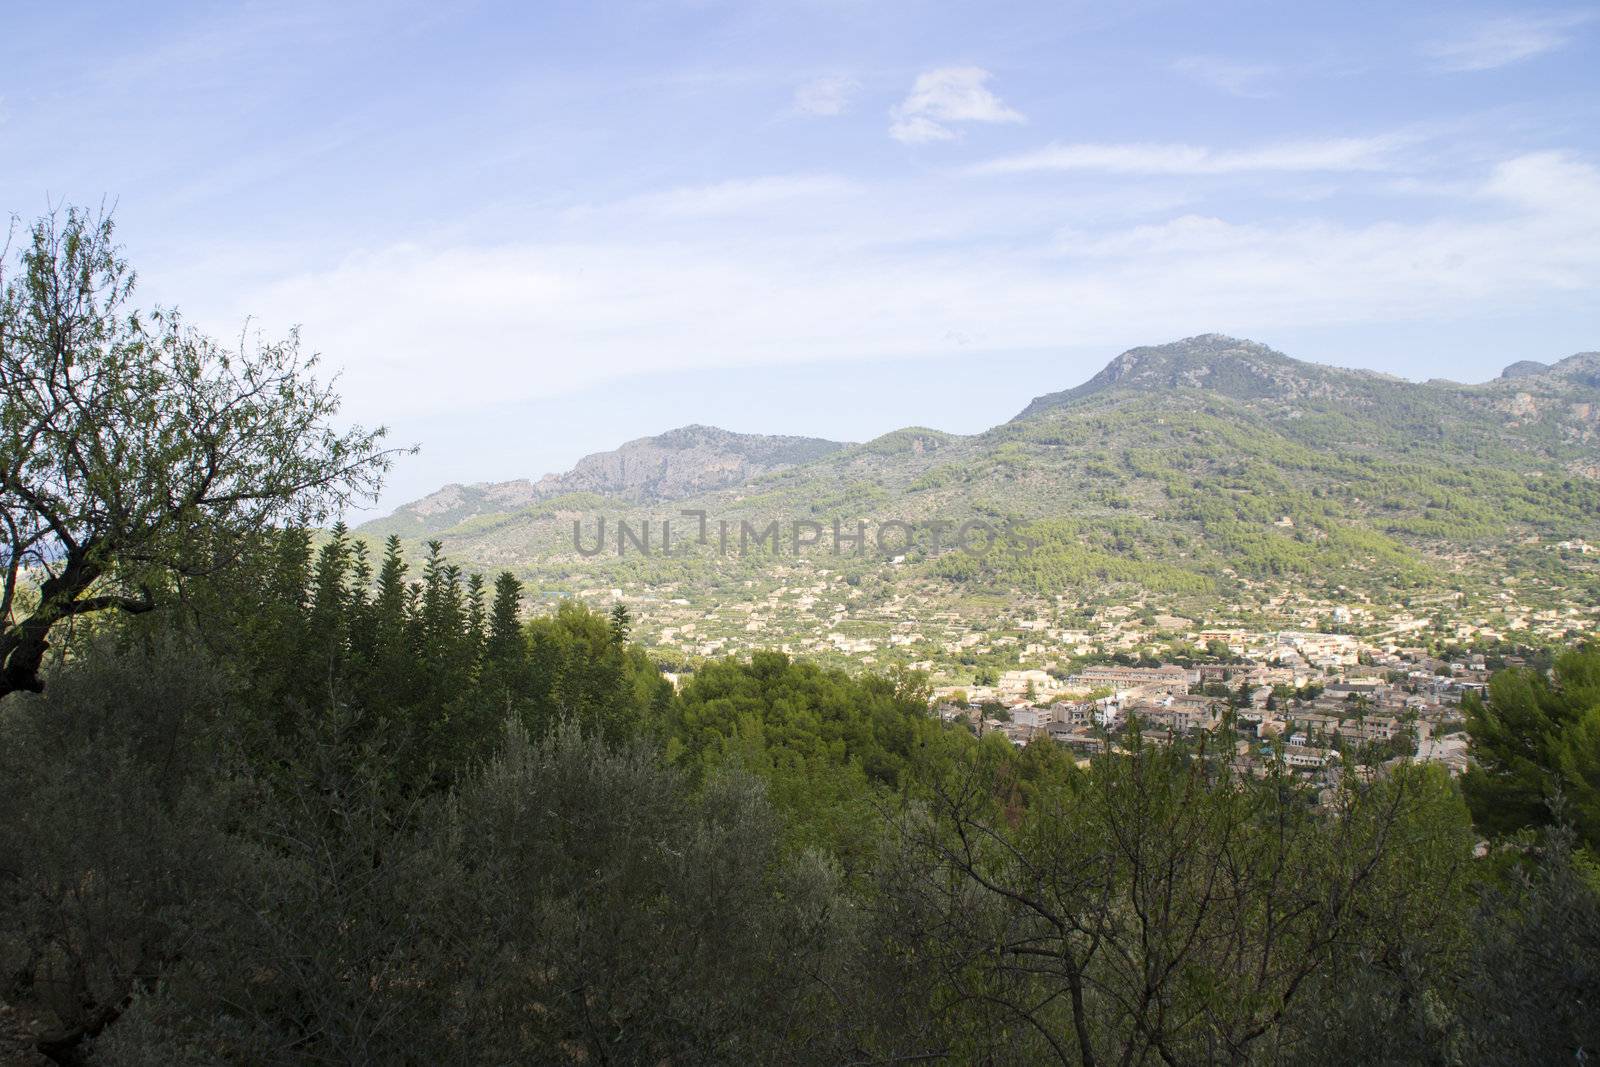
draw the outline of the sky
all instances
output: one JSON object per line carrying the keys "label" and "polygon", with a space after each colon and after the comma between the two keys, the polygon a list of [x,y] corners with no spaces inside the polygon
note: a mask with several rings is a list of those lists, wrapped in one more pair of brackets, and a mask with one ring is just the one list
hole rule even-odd
{"label": "sky", "polygon": [[25,3],[0,0],[0,210],[26,222],[56,204],[111,204],[145,304],[172,306],[219,338],[294,328],[338,378],[346,417],[422,449],[396,466],[378,513],[447,484],[562,472],[582,455],[687,423],[861,441],[909,424],[971,434],[1013,416],[1034,396],[1080,384],[1123,349],[1212,331],[1252,338],[1299,358],[1425,379],[1486,380],[1517,359],[1553,360],[1600,345],[1600,5],[980,2],[644,0],[640,2]]}

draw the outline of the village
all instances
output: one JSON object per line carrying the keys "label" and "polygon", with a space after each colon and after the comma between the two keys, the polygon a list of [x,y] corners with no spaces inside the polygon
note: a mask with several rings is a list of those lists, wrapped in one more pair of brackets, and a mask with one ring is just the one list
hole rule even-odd
{"label": "village", "polygon": [[1233,747],[1232,764],[1238,772],[1264,775],[1277,767],[1333,785],[1350,770],[1362,773],[1399,758],[1438,763],[1457,776],[1469,763],[1462,699],[1486,691],[1490,670],[1481,654],[1452,662],[1431,657],[1418,648],[1374,653],[1350,636],[1285,631],[1262,643],[1238,632],[1202,633],[1207,642],[1236,642],[1258,655],[1236,654],[1232,662],[1157,666],[1093,665],[1061,678],[1043,669],[1005,671],[992,686],[942,686],[933,693],[933,708],[945,722],[964,724],[979,734],[1000,734],[1018,746],[1043,739],[1066,746],[1084,758],[1104,751],[1107,745],[1124,745],[1135,728],[1143,743],[1169,744],[1178,739],[1221,738]]}
{"label": "village", "polygon": [[584,600],[627,603],[639,621],[638,635],[674,676],[710,658],[770,647],[848,669],[909,669],[932,679],[933,708],[945,721],[1022,745],[1047,738],[1086,758],[1137,726],[1145,743],[1227,736],[1237,770],[1262,774],[1276,764],[1297,775],[1331,783],[1355,767],[1369,770],[1401,757],[1440,764],[1456,775],[1468,766],[1463,698],[1486,690],[1492,670],[1525,662],[1508,649],[1553,645],[1597,626],[1600,608],[1577,604],[1522,603],[1514,583],[1476,597],[1469,608],[1450,594],[1380,605],[1354,596],[1343,602],[1259,584],[1227,604],[1177,605],[1139,594],[1000,603],[980,598],[953,601],[914,581],[881,584],[802,561],[741,582],[740,594],[708,607],[693,591],[663,587],[584,590]]}

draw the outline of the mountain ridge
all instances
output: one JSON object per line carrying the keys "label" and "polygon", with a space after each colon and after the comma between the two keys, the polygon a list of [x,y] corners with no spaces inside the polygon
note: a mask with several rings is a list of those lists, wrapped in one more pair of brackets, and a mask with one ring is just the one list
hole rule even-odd
{"label": "mountain ridge", "polygon": [[[1126,351],[1080,387],[1038,397],[1018,416],[971,436],[909,426],[857,444],[733,435],[705,426],[640,439],[550,479],[447,489],[391,519],[357,528],[366,542],[397,533],[415,562],[426,537],[467,570],[512,571],[538,599],[627,600],[639,635],[669,660],[775,646],[827,657],[864,649],[900,665],[963,662],[964,650],[924,634],[991,630],[999,616],[1070,621],[1111,610],[1292,631],[1331,623],[1334,605],[1405,633],[1444,607],[1471,626],[1512,626],[1516,618],[1587,618],[1600,598],[1600,356],[1585,352],[1484,383],[1424,382],[1298,361],[1263,344],[1213,334]],[[1019,535],[977,554],[950,550],[953,532],[972,522]],[[867,531],[841,552],[836,538],[859,527]]]}
{"label": "mountain ridge", "polygon": [[1298,360],[1259,342],[1210,332],[1163,344],[1132,348],[1113,358],[1104,368],[1081,385],[1036,397],[1016,418],[1026,418],[1114,388],[1191,388],[1263,396],[1286,390],[1302,392],[1341,378],[1366,379],[1400,383],[1403,379],[1373,371],[1329,366]]}
{"label": "mountain ridge", "polygon": [[566,474],[547,474],[536,481],[524,478],[494,483],[452,483],[361,527],[365,531],[417,536],[488,514],[512,510],[568,495],[589,493],[637,503],[672,499],[734,485],[850,447],[848,443],[801,436],[744,434],[692,423],[654,435],[632,439],[611,450],[585,455]]}
{"label": "mountain ridge", "polygon": [[[366,536],[438,537],[465,563],[516,569],[566,582],[594,569],[572,553],[572,519],[592,522],[603,513],[635,523],[685,507],[728,516],[729,522],[799,518],[914,522],[972,517],[1047,525],[1060,538],[1051,561],[993,561],[956,572],[951,561],[937,561],[936,580],[1053,590],[1084,581],[1213,590],[1240,580],[1362,586],[1374,592],[1405,582],[1440,588],[1472,558],[1506,557],[1528,542],[1600,540],[1600,356],[1584,352],[1483,383],[1415,382],[1377,372],[1306,363],[1255,341],[1208,334],[1122,353],[1081,386],[1036,397],[1017,417],[971,436],[909,426],[856,445],[805,438],[739,435],[705,426],[684,427],[585,458],[564,475],[479,486],[450,486],[360,530]],[[641,563],[628,573],[656,573]]]}
{"label": "mountain ridge", "polygon": [[[492,483],[453,483],[396,509],[423,517],[462,518],[488,510],[518,507],[570,493],[595,493],[636,502],[669,499],[729,485],[850,448],[884,451],[903,439],[920,450],[963,440],[963,435],[920,427],[901,427],[861,445],[796,435],[743,434],[702,424],[690,424],[584,456],[568,472]],[[1441,378],[1422,383],[1377,371],[1298,360],[1260,342],[1212,332],[1124,351],[1080,385],[1037,396],[1011,420],[1028,419],[1116,389],[1157,390],[1196,389],[1251,400],[1370,400],[1374,389],[1463,392],[1564,382],[1600,388],[1600,352],[1578,352],[1552,364],[1520,359],[1489,381],[1470,385]]]}
{"label": "mountain ridge", "polygon": [[[1579,352],[1551,364],[1525,359],[1508,365],[1496,379],[1474,385],[1439,379],[1420,383],[1378,371],[1301,361],[1259,342],[1209,332],[1158,345],[1139,346],[1120,353],[1091,378],[1074,387],[1036,396],[1010,422],[1029,419],[1119,390],[1198,390],[1250,401],[1344,401],[1371,406],[1400,395],[1432,396],[1482,408],[1494,407],[1519,419],[1539,410],[1539,401],[1525,390],[1573,385],[1600,388],[1600,352]],[[636,502],[681,499],[699,492],[728,487],[851,448],[886,454],[903,441],[918,449],[938,449],[966,437],[920,426],[892,430],[861,445],[803,436],[744,434],[702,424],[691,424],[623,442],[618,448],[584,456],[567,472],[495,483],[451,483],[422,498],[402,505],[389,517],[372,522],[408,525],[423,529],[575,493],[590,493]],[[420,521],[405,524],[408,515]]]}

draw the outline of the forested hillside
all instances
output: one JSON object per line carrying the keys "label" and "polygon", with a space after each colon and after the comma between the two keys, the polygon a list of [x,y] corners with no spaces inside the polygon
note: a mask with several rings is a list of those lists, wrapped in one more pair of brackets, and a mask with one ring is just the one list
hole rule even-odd
{"label": "forested hillside", "polygon": [[[650,587],[702,613],[742,587],[773,588],[774,567],[793,563],[788,581],[816,582],[819,569],[915,603],[920,612],[982,616],[984,596],[1005,596],[1011,604],[1149,597],[1163,609],[1201,617],[1226,609],[1291,619],[1322,603],[1356,604],[1385,615],[1515,582],[1516,603],[1532,610],[1592,603],[1600,591],[1600,509],[1600,358],[1587,353],[1475,386],[1422,382],[1299,362],[1256,343],[1208,335],[1124,354],[1080,388],[1037,398],[1012,421],[970,438],[911,427],[722,489],[643,504],[625,494],[589,492],[420,525],[471,565],[511,568],[535,589]],[[794,552],[788,534],[796,521],[853,529],[856,522],[922,524],[909,542],[898,532],[889,551],[833,553],[825,536],[819,548]],[[776,551],[731,554],[684,541],[684,510],[701,511],[735,531],[777,521],[783,534]],[[935,550],[926,524],[975,519],[1016,533],[982,554]],[[766,636],[802,641],[828,633],[829,617],[850,591],[834,584],[819,595],[826,607],[776,620]],[[678,555],[619,550],[617,523],[658,528],[665,519],[678,528]],[[651,636],[685,618],[645,602],[637,608]],[[591,557],[576,551],[579,542],[604,549]],[[601,518],[610,523],[607,541],[596,542]],[[357,532],[389,530],[399,517]]]}

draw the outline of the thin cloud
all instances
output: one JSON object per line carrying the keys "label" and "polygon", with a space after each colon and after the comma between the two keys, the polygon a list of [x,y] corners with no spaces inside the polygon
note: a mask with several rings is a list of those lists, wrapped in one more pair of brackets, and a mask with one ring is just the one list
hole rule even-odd
{"label": "thin cloud", "polygon": [[912,144],[955,140],[959,136],[956,132],[941,124],[923,116],[914,116],[895,120],[890,127],[890,136],[901,143]]}
{"label": "thin cloud", "polygon": [[1184,144],[1142,143],[1107,144],[1101,143],[1058,144],[1030,152],[998,158],[971,168],[971,173],[988,175],[1078,171],[1120,174],[1201,176],[1256,172],[1311,172],[1378,171],[1390,167],[1389,154],[1397,142],[1391,137],[1347,138],[1289,142],[1242,150],[1220,150]]}
{"label": "thin cloud", "polygon": [[[1215,209],[1108,227],[1084,216],[1083,228],[1016,245],[1016,227],[1048,216],[1050,199],[1017,193],[985,203],[982,234],[959,244],[927,243],[928,212],[898,188],[867,189],[833,208],[823,231],[778,203],[771,211],[788,226],[755,239],[747,216],[729,216],[725,225],[652,228],[650,215],[620,220],[609,232],[481,247],[375,247],[318,271],[242,288],[198,320],[234,323],[248,310],[268,324],[303,322],[309,339],[343,365],[353,416],[370,420],[420,411],[474,410],[490,380],[503,401],[554,395],[632,374],[710,366],[929,357],[962,351],[962,337],[989,351],[1111,341],[1136,320],[1150,336],[1180,335],[1198,322],[1248,321],[1262,328],[1448,319],[1571,306],[1600,285],[1600,170],[1572,154],[1539,153],[1505,159],[1420,222],[1393,217],[1354,223],[1311,217],[1246,220]],[[439,375],[440,359],[458,355],[462,373]]]}
{"label": "thin cloud", "polygon": [[992,74],[980,67],[949,67],[926,71],[919,75],[906,99],[891,109],[890,136],[903,143],[922,143],[957,139],[959,133],[950,126],[957,123],[1020,123],[1026,121],[1023,115],[1007,105],[986,86]]}
{"label": "thin cloud", "polygon": [[[705,217],[753,212],[794,200],[846,196],[856,191],[856,187],[846,179],[832,174],[799,174],[766,176],[731,180],[702,185],[684,186],[630,198],[613,205],[610,210],[627,213],[639,213],[667,217]],[[605,209],[585,208],[586,213]]]}
{"label": "thin cloud", "polygon": [[1499,163],[1481,190],[1482,195],[1513,204],[1527,211],[1551,213],[1559,211],[1570,212],[1593,223],[1600,222],[1600,171],[1564,151],[1543,151],[1524,155]]}
{"label": "thin cloud", "polygon": [[1174,71],[1233,96],[1248,98],[1262,98],[1272,95],[1266,83],[1277,74],[1277,68],[1269,65],[1246,64],[1214,56],[1190,56],[1178,60],[1171,65]]}
{"label": "thin cloud", "polygon": [[1496,69],[1560,49],[1570,43],[1574,36],[1573,31],[1594,20],[1592,13],[1568,13],[1548,16],[1506,16],[1483,21],[1458,35],[1431,42],[1424,47],[1424,53],[1434,60],[1435,68],[1442,71],[1467,72]]}
{"label": "thin cloud", "polygon": [[828,117],[839,115],[847,110],[860,85],[855,79],[840,74],[818,78],[801,85],[795,91],[791,109],[796,113],[809,116]]}

